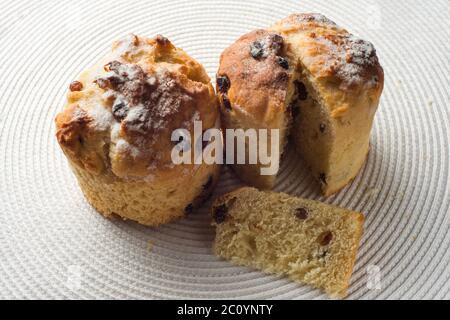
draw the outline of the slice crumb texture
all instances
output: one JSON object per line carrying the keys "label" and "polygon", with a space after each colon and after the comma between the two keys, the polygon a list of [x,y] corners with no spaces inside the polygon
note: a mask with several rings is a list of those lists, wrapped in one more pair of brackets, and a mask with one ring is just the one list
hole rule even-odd
{"label": "slice crumb texture", "polygon": [[332,297],[342,297],[346,295],[363,227],[364,218],[362,214],[315,201],[293,197],[283,193],[268,192],[246,187],[227,194],[216,200],[212,209],[213,223],[217,228],[214,250],[217,255],[236,264],[257,268],[267,273],[287,275],[292,280],[322,289]]}

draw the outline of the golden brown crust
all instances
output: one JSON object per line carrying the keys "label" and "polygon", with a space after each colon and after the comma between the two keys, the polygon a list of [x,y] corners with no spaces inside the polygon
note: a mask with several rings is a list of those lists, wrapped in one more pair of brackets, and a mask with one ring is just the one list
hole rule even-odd
{"label": "golden brown crust", "polygon": [[170,138],[173,130],[183,128],[193,132],[193,120],[201,120],[204,130],[214,127],[218,114],[214,91],[203,68],[183,51],[174,47],[169,40],[161,36],[149,39],[133,35],[129,38],[115,43],[112,52],[98,64],[82,74],[78,81],[82,86],[82,90],[69,92],[67,107],[56,117],[57,136],[62,148],[73,162],[85,167],[94,165],[86,153],[90,152],[74,140],[74,137],[102,138],[108,157],[101,157],[104,163],[95,163],[99,167],[93,168],[93,172],[100,172],[107,167],[118,177],[144,177],[152,173],[155,168],[170,175],[175,171],[183,170],[182,166],[173,167],[171,159],[172,142]]}
{"label": "golden brown crust", "polygon": [[129,219],[150,226],[157,226],[195,213],[196,209],[210,196],[219,178],[220,170],[220,165],[200,165],[194,172],[171,179],[160,179],[156,176],[152,178],[144,179],[125,180],[113,175],[95,174],[83,169],[69,161],[80,187],[90,204],[105,217],[119,216],[123,219]]}
{"label": "golden brown crust", "polygon": [[355,223],[355,233],[354,237],[356,240],[353,245],[349,251],[349,257],[345,264],[347,268],[346,273],[343,277],[344,281],[342,282],[346,283],[342,290],[336,293],[336,296],[340,298],[347,296],[348,290],[350,283],[353,270],[355,264],[361,239],[363,235],[365,218],[363,214],[358,212],[352,212],[347,219],[349,223]]}
{"label": "golden brown crust", "polygon": [[335,84],[342,91],[368,89],[379,91],[383,85],[383,70],[379,64],[375,49],[372,44],[351,34],[321,14],[293,14],[275,24],[269,29],[291,38],[290,43],[292,49],[296,51],[303,65],[315,78]]}
{"label": "golden brown crust", "polygon": [[57,115],[56,122],[59,124],[56,136],[60,145],[67,156],[75,163],[89,172],[98,174],[105,169],[105,160],[107,156],[103,147],[104,132],[96,130],[92,119],[85,110],[81,109],[77,104],[72,104],[67,107],[64,112]]}
{"label": "golden brown crust", "polygon": [[[221,112],[235,112],[246,115],[250,117],[247,121],[254,122],[262,122],[269,126],[274,122],[278,122],[280,113],[284,112],[284,103],[286,96],[287,84],[289,76],[289,71],[281,66],[276,60],[285,55],[285,50],[284,43],[277,43],[277,34],[263,30],[256,30],[241,37],[233,44],[222,53],[217,77],[228,76],[230,83],[229,90],[221,94],[222,106],[224,97],[228,97],[231,103],[231,111],[224,107]],[[252,47],[256,44],[262,48],[253,48],[254,52],[252,57]],[[218,92],[222,91],[216,87]]]}
{"label": "golden brown crust", "polygon": [[107,216],[114,214],[148,225],[158,225],[188,214],[209,194],[217,181],[219,165],[173,164],[171,154],[176,142],[170,141],[174,129],[187,129],[194,136],[194,121],[201,121],[203,130],[219,127],[217,100],[209,78],[202,66],[160,34],[152,39],[132,35],[127,38],[114,43],[111,52],[97,64],[80,75],[79,79],[71,83],[65,108],[56,118],[57,139],[69,162],[87,199],[98,211]]}

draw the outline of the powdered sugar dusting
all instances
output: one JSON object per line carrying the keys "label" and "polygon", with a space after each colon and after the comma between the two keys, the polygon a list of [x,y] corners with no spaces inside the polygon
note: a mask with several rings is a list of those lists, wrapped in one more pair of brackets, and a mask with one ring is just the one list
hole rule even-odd
{"label": "powdered sugar dusting", "polygon": [[333,21],[329,19],[325,16],[319,13],[307,13],[305,14],[300,14],[296,15],[296,18],[297,22],[313,22],[323,24],[332,25],[336,25]]}
{"label": "powdered sugar dusting", "polygon": [[378,62],[376,55],[375,49],[371,43],[367,41],[357,38],[352,35],[350,35],[347,40],[347,42],[344,46],[346,52],[345,63],[343,60],[341,68],[340,67],[338,71],[338,76],[346,81],[350,86],[354,83],[358,84],[364,81],[364,76],[366,71],[367,66],[373,66]]}
{"label": "powdered sugar dusting", "polygon": [[92,118],[94,126],[95,126],[96,130],[103,131],[108,130],[110,127],[114,122],[114,120],[110,111],[106,109],[103,105],[99,104],[95,104],[92,108],[88,109],[88,115]]}
{"label": "powdered sugar dusting", "polygon": [[189,96],[183,94],[179,89],[175,81],[170,75],[167,70],[162,70],[147,79],[146,84],[142,98],[139,104],[131,107],[127,116],[124,120],[125,126],[129,130],[143,134],[147,132],[166,128],[171,115],[176,114],[181,107],[182,102],[191,99]]}
{"label": "powdered sugar dusting", "polygon": [[371,87],[377,86],[379,83],[377,67],[379,68],[378,60],[374,46],[369,42],[348,33],[346,30],[339,27],[332,21],[323,15],[318,13],[308,13],[304,14],[293,14],[276,25],[274,29],[295,36],[301,36],[306,45],[298,49],[303,52],[302,60],[305,65],[312,68],[314,74],[320,77],[326,77],[330,76],[337,77],[342,80],[341,85],[342,90],[358,85],[363,85]]}
{"label": "powdered sugar dusting", "polygon": [[120,133],[121,125],[120,123],[116,123],[112,125],[111,130],[111,141],[116,142],[120,139]]}
{"label": "powdered sugar dusting", "polygon": [[181,102],[191,99],[188,95],[182,93],[176,82],[167,69],[162,69],[151,75],[145,74],[140,66],[136,64],[128,64],[117,61],[113,61],[107,64],[106,69],[110,71],[96,79],[96,81],[100,88],[107,90],[109,97],[115,98],[112,108],[113,117],[118,121],[123,121],[127,130],[144,135],[150,131],[166,128],[171,114],[177,113],[181,106]]}
{"label": "powdered sugar dusting", "polygon": [[132,130],[132,131],[139,132],[143,134],[145,134],[145,126],[141,125],[144,123],[152,121],[148,114],[148,110],[146,109],[144,105],[140,104],[131,108],[126,117],[124,120],[128,125],[128,128]]}
{"label": "powdered sugar dusting", "polygon": [[133,158],[137,158],[141,153],[141,152],[138,147],[134,146],[126,141],[125,139],[119,139],[116,143],[116,152],[119,153],[126,153],[130,154]]}
{"label": "powdered sugar dusting", "polygon": [[[367,80],[367,69],[372,66],[375,66],[378,62],[374,46],[369,42],[349,34],[342,35],[336,35],[332,37],[323,36],[317,37],[313,40],[324,45],[327,49],[325,62],[323,66],[324,70],[328,70],[336,74],[343,82],[343,86],[346,87],[360,84]],[[379,80],[374,77],[372,82],[369,82],[369,85],[374,85]]]}
{"label": "powdered sugar dusting", "polygon": [[118,41],[117,46],[113,52],[116,59],[122,58],[126,60],[130,59],[134,56],[151,49],[151,47],[145,40],[139,39],[135,34],[130,34]]}

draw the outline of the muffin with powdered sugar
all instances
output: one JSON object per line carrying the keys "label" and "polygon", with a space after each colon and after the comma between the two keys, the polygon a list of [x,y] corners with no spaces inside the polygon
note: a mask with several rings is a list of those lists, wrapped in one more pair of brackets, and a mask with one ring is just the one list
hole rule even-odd
{"label": "muffin with powdered sugar", "polygon": [[131,35],[113,44],[112,51],[95,66],[82,73],[78,79],[71,83],[66,106],[56,117],[57,139],[64,152],[86,198],[99,212],[106,216],[117,215],[150,226],[155,226],[189,214],[209,195],[217,180],[220,168],[215,164],[174,164],[171,153],[176,142],[172,141],[172,131],[182,128],[193,134],[195,121],[201,121],[203,130],[219,126],[216,97],[208,76],[202,66],[180,49],[175,47],[167,38],[159,35],[152,39]]}

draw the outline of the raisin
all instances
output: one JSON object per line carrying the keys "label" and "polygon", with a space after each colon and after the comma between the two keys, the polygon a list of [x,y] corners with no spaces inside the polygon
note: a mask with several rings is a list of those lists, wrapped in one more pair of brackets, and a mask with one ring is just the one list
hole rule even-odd
{"label": "raisin", "polygon": [[118,74],[118,70],[122,63],[116,60],[115,60],[108,63],[104,66],[104,70],[108,72],[111,71],[113,71]]}
{"label": "raisin", "polygon": [[292,114],[292,118],[295,119],[298,115],[300,113],[300,109],[298,104],[297,101],[291,101],[287,108],[290,113]]}
{"label": "raisin", "polygon": [[187,215],[192,213],[194,209],[194,207],[192,203],[191,203],[187,205],[184,209],[185,214],[187,214]]}
{"label": "raisin", "polygon": [[228,212],[228,208],[226,204],[222,204],[214,208],[213,215],[214,221],[218,224],[223,223],[225,220]]}
{"label": "raisin", "polygon": [[250,54],[251,54],[253,58],[257,59],[261,58],[264,54],[264,46],[262,42],[258,40],[256,41],[254,41],[250,46]]}
{"label": "raisin", "polygon": [[100,88],[105,90],[108,89],[116,89],[118,85],[122,83],[122,80],[117,76],[110,76],[106,78],[99,78],[94,81]]}
{"label": "raisin", "polygon": [[321,183],[326,184],[327,184],[326,177],[325,173],[320,173],[319,175],[319,179]]}
{"label": "raisin", "polygon": [[112,113],[114,117],[117,121],[121,121],[127,116],[129,109],[128,105],[122,100],[118,99],[117,99],[112,107]]}
{"label": "raisin", "polygon": [[320,245],[325,246],[329,244],[331,242],[333,238],[333,234],[329,231],[325,231],[318,237],[318,241]]}
{"label": "raisin", "polygon": [[292,116],[294,119],[298,116],[300,112],[300,108],[297,106],[293,109],[292,114]]}
{"label": "raisin", "polygon": [[299,219],[302,220],[304,220],[308,218],[308,212],[305,208],[302,207],[297,209],[296,210],[295,216]]}
{"label": "raisin", "polygon": [[305,85],[304,86],[303,82],[297,80],[296,79],[295,84],[297,91],[299,101],[300,100],[306,100],[307,98],[307,91]]}
{"label": "raisin", "polygon": [[132,37],[132,43],[134,46],[138,46],[139,44],[139,40],[138,36],[137,36],[133,34]]}
{"label": "raisin", "polygon": [[328,252],[328,250],[324,250],[319,256],[319,258],[325,258],[327,256]]}
{"label": "raisin", "polygon": [[99,78],[94,81],[100,88],[105,90],[111,87],[111,83],[108,79],[100,78]]}
{"label": "raisin", "polygon": [[284,45],[284,41],[283,37],[277,34],[273,34],[270,36],[271,44],[271,49],[277,54],[279,54],[281,51]]}
{"label": "raisin", "polygon": [[319,128],[320,132],[324,133],[323,132],[325,131],[326,127],[326,125],[324,124],[320,124]]}
{"label": "raisin", "polygon": [[289,69],[289,64],[287,59],[283,57],[278,56],[276,57],[276,61],[282,68],[286,69]]}
{"label": "raisin", "polygon": [[[278,55],[282,51],[284,44],[284,38],[277,34],[271,34],[263,39],[257,40],[253,42],[250,46],[250,53],[252,57],[256,59],[265,58],[272,53]],[[287,61],[285,62],[281,62],[280,65],[287,69],[286,64],[287,66]]]}
{"label": "raisin", "polygon": [[225,109],[230,110],[232,109],[230,100],[229,99],[227,95],[225,94],[223,94],[222,97],[222,102],[225,108]]}
{"label": "raisin", "polygon": [[159,34],[155,37],[155,41],[156,41],[158,45],[164,46],[170,43],[170,41],[165,37]]}
{"label": "raisin", "polygon": [[204,190],[208,190],[212,185],[213,181],[213,177],[212,175],[210,176],[209,177],[206,183],[202,185],[202,187]]}
{"label": "raisin", "polygon": [[219,92],[223,93],[227,93],[230,87],[230,82],[229,78],[225,75],[221,76],[218,76],[216,80],[217,85]]}
{"label": "raisin", "polygon": [[74,82],[71,82],[69,87],[70,91],[81,91],[83,88],[83,84],[81,82],[77,81],[72,81]]}

